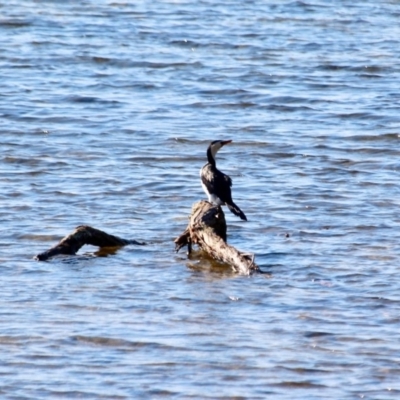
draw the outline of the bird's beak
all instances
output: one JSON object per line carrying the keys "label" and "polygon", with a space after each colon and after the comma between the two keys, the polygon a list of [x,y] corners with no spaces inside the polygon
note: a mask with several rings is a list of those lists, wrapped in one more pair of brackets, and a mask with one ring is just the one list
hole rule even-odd
{"label": "bird's beak", "polygon": [[223,146],[231,143],[233,141],[231,140],[227,140],[225,141],[221,141],[221,145]]}

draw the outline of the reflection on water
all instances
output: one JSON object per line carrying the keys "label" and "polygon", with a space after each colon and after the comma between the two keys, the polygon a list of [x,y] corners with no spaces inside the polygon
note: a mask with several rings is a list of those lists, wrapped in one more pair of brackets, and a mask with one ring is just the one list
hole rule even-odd
{"label": "reflection on water", "polygon": [[[131,4],[124,2],[12,2],[2,9],[0,21],[2,59],[0,192],[2,295],[0,326],[2,392],[3,398],[101,398],[114,399],[171,397],[224,399],[299,398],[399,398],[398,375],[399,287],[397,280],[400,250],[398,209],[399,129],[399,5],[394,1],[328,4],[316,1],[254,2],[168,2]],[[241,278],[211,260],[174,253],[173,239],[184,230],[193,203],[204,197],[198,176],[209,141],[216,139],[234,139],[231,146],[218,154],[219,167],[233,178],[235,199],[250,220],[246,224],[226,212],[230,244],[255,254],[257,264],[268,274]],[[85,246],[75,258],[61,256],[42,264],[31,259],[83,223],[119,236],[146,241],[148,246],[130,246],[113,252]]]}

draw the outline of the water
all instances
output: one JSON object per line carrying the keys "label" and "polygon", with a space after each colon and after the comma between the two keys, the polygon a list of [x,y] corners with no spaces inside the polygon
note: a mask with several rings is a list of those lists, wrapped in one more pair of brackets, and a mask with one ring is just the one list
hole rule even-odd
{"label": "water", "polygon": [[[360,399],[396,399],[400,397],[399,368],[400,288],[397,277],[400,258],[399,179],[400,104],[399,1],[220,1],[123,2],[110,0],[77,2],[12,0],[0,6],[1,59],[0,252],[1,269],[0,338],[0,394],[3,399],[61,398],[112,399],[152,398],[209,399]],[[248,216],[247,224],[226,212],[230,243],[242,250],[255,253],[258,265],[269,274],[242,278],[209,261],[173,253],[173,239],[184,231],[192,204],[204,198],[198,176],[209,141],[220,138],[234,140],[218,154],[218,166],[233,178],[233,198]],[[122,237],[146,241],[147,247],[129,246],[109,255],[87,245],[74,257],[63,257],[40,263],[32,259],[82,223]]]}

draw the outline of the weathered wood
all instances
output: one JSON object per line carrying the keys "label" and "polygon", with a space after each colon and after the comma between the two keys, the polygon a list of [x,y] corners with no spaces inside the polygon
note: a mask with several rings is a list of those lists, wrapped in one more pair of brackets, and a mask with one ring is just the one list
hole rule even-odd
{"label": "weathered wood", "polygon": [[44,261],[52,257],[60,254],[71,255],[75,255],[83,245],[90,245],[97,246],[102,248],[107,247],[120,247],[131,244],[140,245],[146,244],[133,240],[123,239],[106,233],[100,230],[84,225],[83,226],[79,226],[70,234],[65,237],[57,244],[48,250],[35,256],[34,258],[39,261]]}
{"label": "weathered wood", "polygon": [[177,252],[183,247],[187,245],[188,247],[188,254],[190,254],[191,250],[190,232],[188,227],[181,235],[174,240],[175,246],[175,251]]}
{"label": "weathered wood", "polygon": [[193,205],[189,224],[187,228],[180,236],[175,239],[175,250],[179,251],[183,246],[188,245],[190,253],[191,243],[195,243],[212,257],[217,260],[228,264],[232,267],[234,271],[240,274],[249,275],[255,272],[261,272],[254,261],[254,255],[238,251],[238,250],[226,243],[227,235],[227,228],[224,214],[222,208],[214,205],[206,201],[200,201]]}

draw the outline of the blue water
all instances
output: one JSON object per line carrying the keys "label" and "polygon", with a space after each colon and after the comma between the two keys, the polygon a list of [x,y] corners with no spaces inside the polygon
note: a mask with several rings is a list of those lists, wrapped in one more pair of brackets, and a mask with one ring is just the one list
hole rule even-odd
{"label": "blue water", "polygon": [[[6,399],[133,399],[137,398],[222,399],[397,399],[400,395],[399,365],[400,283],[399,155],[400,125],[400,3],[396,1],[220,1],[171,1],[149,2],[95,1],[73,2],[13,0],[0,5],[0,150],[0,270],[0,397]],[[200,257],[187,258],[184,249],[175,255],[173,239],[184,231],[193,204],[204,197],[197,172],[206,161],[206,147],[214,139],[233,139],[233,143],[218,152],[218,167],[233,179],[233,198],[250,220],[244,223],[226,210],[230,244],[256,255],[256,263],[269,274],[244,277]],[[87,245],[74,257],[59,257],[40,263],[32,257],[49,248],[82,223],[125,238],[146,241],[147,246],[128,246],[110,254]]]}

